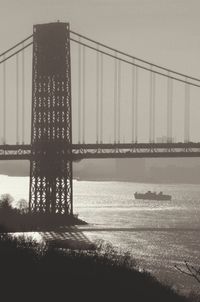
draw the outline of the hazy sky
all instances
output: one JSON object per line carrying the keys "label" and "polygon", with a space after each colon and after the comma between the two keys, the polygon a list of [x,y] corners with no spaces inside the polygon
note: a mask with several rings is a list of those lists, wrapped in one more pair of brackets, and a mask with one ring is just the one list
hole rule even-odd
{"label": "hazy sky", "polygon": [[200,48],[200,21],[199,17],[200,5],[199,0],[107,0],[30,0],[0,0],[0,27],[1,49],[5,49],[14,43],[31,33],[33,24],[48,22],[61,21],[70,21],[72,29],[83,33],[109,44],[130,52],[136,55],[173,68],[196,75],[200,75],[200,62],[199,58]]}
{"label": "hazy sky", "polygon": [[28,0],[0,0],[0,36],[1,42],[0,51],[5,50],[28,35],[32,33],[33,24],[59,21],[70,22],[71,29],[77,31],[97,40],[139,57],[193,76],[200,77],[200,20],[199,16],[200,6],[200,0],[104,0],[36,0],[32,1]]}

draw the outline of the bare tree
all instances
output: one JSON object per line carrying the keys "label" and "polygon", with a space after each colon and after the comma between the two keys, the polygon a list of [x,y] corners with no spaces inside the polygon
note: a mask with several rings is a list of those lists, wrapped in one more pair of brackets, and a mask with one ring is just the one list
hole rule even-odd
{"label": "bare tree", "polygon": [[9,194],[2,194],[0,197],[0,208],[1,210],[5,210],[12,209],[12,207],[13,197]]}
{"label": "bare tree", "polygon": [[176,269],[180,272],[195,279],[199,284],[200,282],[200,267],[195,267],[192,265],[191,265],[186,261],[184,261],[185,265],[185,268],[183,269],[176,265],[175,266]]}
{"label": "bare tree", "polygon": [[28,202],[24,199],[20,199],[17,203],[17,207],[18,207],[21,213],[28,213]]}

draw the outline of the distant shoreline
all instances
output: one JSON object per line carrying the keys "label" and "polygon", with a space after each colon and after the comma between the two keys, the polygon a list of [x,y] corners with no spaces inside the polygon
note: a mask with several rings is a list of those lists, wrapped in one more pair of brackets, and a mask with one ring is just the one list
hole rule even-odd
{"label": "distant shoreline", "polygon": [[92,182],[119,182],[134,183],[147,184],[164,185],[200,185],[200,182],[193,183],[175,182],[164,182],[146,181],[130,180],[112,179],[80,179],[79,180],[75,178],[72,180],[75,180],[79,182],[85,181]]}
{"label": "distant shoreline", "polygon": [[[146,181],[137,180],[119,179],[79,179],[76,177],[73,178],[74,181],[83,182],[83,181],[88,182],[119,182],[132,183],[147,184],[164,185],[200,185],[200,181],[198,182],[161,182],[157,182],[152,180]],[[18,175],[19,176],[13,175],[0,174],[0,177],[7,177],[20,178],[29,177],[29,175],[24,176]]]}

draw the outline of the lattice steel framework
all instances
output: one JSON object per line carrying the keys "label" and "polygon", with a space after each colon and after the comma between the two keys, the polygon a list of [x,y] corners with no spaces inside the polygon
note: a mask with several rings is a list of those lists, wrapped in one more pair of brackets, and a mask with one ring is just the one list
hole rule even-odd
{"label": "lattice steel framework", "polygon": [[72,145],[71,98],[71,80],[69,24],[60,22],[34,26],[33,37],[33,72],[32,85],[33,89],[32,94],[32,122],[31,145],[32,153],[31,158],[30,181],[30,196],[29,207],[30,211],[36,213],[69,214],[73,214],[72,191]]}

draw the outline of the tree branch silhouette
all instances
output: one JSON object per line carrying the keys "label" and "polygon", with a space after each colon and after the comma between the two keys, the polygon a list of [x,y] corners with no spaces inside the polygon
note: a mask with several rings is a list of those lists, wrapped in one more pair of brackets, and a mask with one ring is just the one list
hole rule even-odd
{"label": "tree branch silhouette", "polygon": [[200,282],[200,267],[197,268],[191,265],[186,261],[184,261],[185,265],[185,269],[180,268],[179,266],[175,265],[175,268],[180,272],[188,276],[194,278],[199,284]]}

